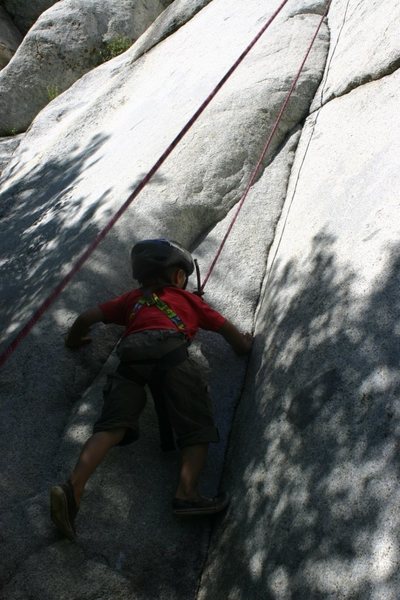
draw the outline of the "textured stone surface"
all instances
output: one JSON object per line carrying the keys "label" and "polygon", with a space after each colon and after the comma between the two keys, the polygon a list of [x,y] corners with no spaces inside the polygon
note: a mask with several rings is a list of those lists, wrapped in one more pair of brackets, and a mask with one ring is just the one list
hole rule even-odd
{"label": "textured stone surface", "polygon": [[114,42],[121,37],[135,41],[163,10],[165,6],[158,0],[148,2],[131,0],[99,2],[95,0],[65,0],[56,4],[41,16],[25,38],[17,53],[6,69],[0,73],[0,134],[7,135],[11,130],[24,131],[42,108],[71,85],[85,73],[112,56]]}
{"label": "textured stone surface", "polygon": [[7,13],[4,9],[0,7],[0,70],[9,62],[22,40],[22,36],[20,32],[16,27]]}
{"label": "textured stone surface", "polygon": [[[209,538],[210,522],[180,523],[172,520],[169,503],[175,485],[177,457],[160,455],[151,404],[144,418],[142,439],[130,448],[111,453],[90,484],[78,521],[78,560],[65,542],[60,542],[47,519],[45,490],[68,471],[91,427],[101,399],[102,375],[90,386],[118,337],[119,329],[98,327],[91,346],[76,354],[63,349],[63,334],[77,312],[130,287],[128,256],[131,243],[144,235],[170,235],[196,249],[204,273],[222,236],[289,85],[318,20],[322,2],[310,14],[308,1],[306,14],[285,14],[256,48],[168,161],[135,206],[129,211],[1,372],[2,415],[0,440],[2,461],[1,489],[4,560],[1,565],[5,600],[24,597],[29,589],[34,600],[54,596],[75,598],[118,597],[119,590],[128,597],[187,600],[194,597]],[[37,117],[3,176],[1,201],[3,218],[0,242],[7,262],[3,263],[2,280],[8,300],[3,310],[5,344],[99,228],[126,197],[135,182],[148,169],[275,8],[259,0],[241,0],[233,14],[229,0],[211,1],[182,27],[137,60],[136,48],[85,76]],[[324,28],[267,162],[269,168],[255,185],[207,289],[207,299],[243,329],[251,329],[269,247],[284,198],[298,133],[322,74],[329,39]],[[209,365],[212,394],[223,443],[212,450],[203,489],[216,491],[232,415],[244,382],[246,360],[237,358],[216,334],[203,334],[193,351],[203,353]],[[90,583],[101,570],[104,585],[79,592],[78,561]],[[200,3],[181,3],[181,8],[195,14]],[[69,572],[57,592],[62,572]],[[163,32],[170,21],[162,20],[160,28]],[[113,574],[107,587],[108,568]]]}
{"label": "textured stone surface", "polygon": [[230,511],[214,535],[208,563],[198,599],[295,598],[301,600],[312,598],[351,599],[378,598],[394,600],[399,597],[398,439],[400,422],[398,355],[400,348],[399,260],[400,219],[398,158],[400,150],[399,122],[392,119],[397,109],[400,71],[363,86],[327,104],[307,120],[297,152],[284,209],[269,258],[262,300],[256,319],[256,342],[251,361],[246,390],[239,406],[224,483],[234,495]]}
{"label": "textured stone surface", "polygon": [[[8,11],[20,29],[25,33],[30,28],[43,12],[58,2],[58,0],[31,0],[28,2],[25,0],[2,0],[2,4]],[[165,8],[174,0],[160,0],[160,4]],[[143,4],[140,0],[136,4]]]}
{"label": "textured stone surface", "polygon": [[[20,568],[20,572],[4,588],[4,597],[19,600],[24,600],[29,597],[45,600],[52,600],[56,598],[63,600],[80,600],[84,598],[96,598],[96,600],[107,600],[111,597],[117,600],[136,599],[141,597],[124,576],[108,566],[100,554],[87,558],[83,550],[65,542],[54,543],[47,548],[32,555]],[[49,574],[49,565],[51,565],[52,570]]]}

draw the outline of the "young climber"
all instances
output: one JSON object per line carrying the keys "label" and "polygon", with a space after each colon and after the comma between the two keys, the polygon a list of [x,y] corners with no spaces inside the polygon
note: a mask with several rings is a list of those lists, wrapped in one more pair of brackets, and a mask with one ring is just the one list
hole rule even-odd
{"label": "young climber", "polygon": [[182,454],[178,486],[172,504],[175,515],[198,515],[213,514],[224,510],[228,504],[228,497],[222,493],[212,498],[202,496],[198,489],[199,478],[205,465],[209,443],[219,441],[218,432],[214,424],[207,385],[198,366],[188,355],[187,348],[199,328],[219,332],[238,354],[249,353],[252,343],[252,336],[239,330],[198,296],[186,290],[187,280],[195,268],[191,254],[176,242],[163,239],[139,241],[131,251],[133,277],[141,283],[140,287],[82,313],[75,321],[65,339],[66,347],[75,350],[90,342],[89,327],[97,322],[121,324],[125,329],[117,350],[120,363],[115,373],[109,376],[104,392],[104,403],[101,416],[94,425],[93,434],[84,445],[75,468],[66,482],[50,489],[51,518],[58,529],[71,540],[76,536],[74,523],[84,488],[89,478],[113,446],[129,444],[139,436],[138,420],[146,402],[145,385],[150,387],[158,415],[163,450],[172,449],[176,443]]}

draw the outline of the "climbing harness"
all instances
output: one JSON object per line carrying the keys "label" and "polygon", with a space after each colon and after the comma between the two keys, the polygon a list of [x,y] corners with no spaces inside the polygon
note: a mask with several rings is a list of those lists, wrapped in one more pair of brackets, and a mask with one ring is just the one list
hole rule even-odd
{"label": "climbing harness", "polygon": [[[106,225],[96,236],[69,271],[38,308],[13,340],[0,355],[0,367],[4,364],[22,341],[29,333],[46,311],[55,301],[74,276],[81,268],[112,228],[151,179],[186,134],[223,86],[271,24],[280,13],[289,0],[284,0],[250,43],[200,106],[148,172],[140,181],[127,199],[115,213]],[[263,159],[270,145],[272,138],[275,133],[287,104],[289,100],[313,45],[323,21],[327,14],[331,1],[329,0],[325,11],[321,18],[320,22],[297,75],[282,106],[261,157],[256,167],[232,221],[207,274],[198,291],[198,295],[201,295],[229,234],[240,211],[249,190],[255,179]]]}
{"label": "climbing harness", "polygon": [[129,320],[132,321],[136,316],[141,309],[145,306],[149,307],[154,306],[156,307],[167,316],[176,327],[179,331],[183,332],[185,329],[185,325],[181,319],[168,304],[161,300],[157,294],[154,292],[152,293],[145,294],[138,299],[131,312],[129,316]]}
{"label": "climbing harness", "polygon": [[[173,430],[171,426],[166,403],[166,398],[164,390],[164,381],[167,370],[184,362],[188,357],[189,340],[186,340],[177,348],[158,359],[140,359],[127,363],[121,362],[117,370],[118,374],[142,386],[148,384],[154,401],[158,421],[161,447],[164,452],[176,449]],[[137,314],[146,307],[155,307],[165,314],[179,331],[184,335],[185,325],[182,320],[169,305],[162,300],[153,290],[143,290],[143,294],[135,303],[129,316],[130,321],[136,318]],[[132,371],[131,367],[140,364],[153,366],[150,377],[146,379]],[[147,239],[143,247],[147,248],[146,258],[151,255],[154,263],[154,256],[153,250],[159,240],[152,240],[153,244],[149,244]],[[162,258],[172,262],[181,260],[181,254],[170,249],[173,254],[162,255]],[[187,266],[193,268],[193,261],[190,255],[186,250]],[[152,262],[149,266],[153,266]]]}
{"label": "climbing harness", "polygon": [[[121,362],[117,369],[117,373],[128,379],[129,379],[142,386],[148,384],[153,397],[157,415],[159,427],[161,447],[163,451],[169,451],[175,449],[175,444],[173,431],[171,426],[167,409],[164,388],[164,381],[167,370],[184,362],[188,357],[188,352],[189,340],[182,337],[182,345],[166,354],[158,359],[140,359],[127,363]],[[135,319],[136,315],[145,307],[150,307],[154,306],[166,315],[180,332],[184,335],[185,325],[182,320],[169,305],[159,298],[157,294],[148,290],[144,290],[144,294],[136,302],[129,316],[129,320]],[[148,364],[153,366],[150,377],[146,379],[132,372],[131,366]]]}

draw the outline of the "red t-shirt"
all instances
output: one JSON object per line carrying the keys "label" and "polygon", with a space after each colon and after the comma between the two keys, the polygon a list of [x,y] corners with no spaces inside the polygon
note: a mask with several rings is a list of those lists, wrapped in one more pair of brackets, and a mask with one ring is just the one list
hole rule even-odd
{"label": "red t-shirt", "polygon": [[[139,298],[143,296],[143,290],[135,289],[98,306],[103,313],[105,323],[113,323],[125,326],[124,337],[132,333],[147,330],[179,330],[165,313],[155,306],[142,306],[139,311],[133,314],[133,309]],[[170,307],[180,318],[185,325],[184,333],[191,339],[197,332],[199,328],[214,331],[219,331],[226,319],[198,296],[190,292],[174,287],[166,287],[161,290],[157,290],[158,297]]]}

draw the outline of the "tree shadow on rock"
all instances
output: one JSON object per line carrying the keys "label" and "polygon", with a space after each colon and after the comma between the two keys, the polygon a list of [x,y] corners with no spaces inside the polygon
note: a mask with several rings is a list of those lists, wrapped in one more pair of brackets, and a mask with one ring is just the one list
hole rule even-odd
{"label": "tree shadow on rock", "polygon": [[315,237],[310,255],[275,267],[270,275],[258,321],[258,333],[248,380],[248,389],[238,409],[226,475],[227,482],[232,489],[233,503],[227,518],[215,532],[209,565],[204,577],[201,598],[304,599],[348,598],[364,600],[378,596],[393,600],[399,596],[395,583],[399,552],[398,515],[398,444],[396,440],[400,426],[398,355],[400,348],[400,300],[398,294],[400,275],[399,245],[392,248],[388,266],[369,296],[356,297],[353,291],[359,275],[338,263],[335,254],[335,238],[323,232]]}
{"label": "tree shadow on rock", "polygon": [[87,198],[74,194],[74,189],[85,175],[85,170],[91,162],[91,158],[106,140],[106,136],[96,135],[84,149],[72,153],[66,158],[55,159],[38,166],[23,179],[10,186],[0,198],[3,209],[0,225],[0,243],[2,258],[1,275],[4,288],[4,301],[2,305],[1,317],[3,333],[12,321],[20,322],[26,319],[45,296],[60,280],[63,267],[79,255],[97,233],[99,226],[95,218],[97,211],[105,202],[110,190],[103,191],[96,200],[89,203]]}

